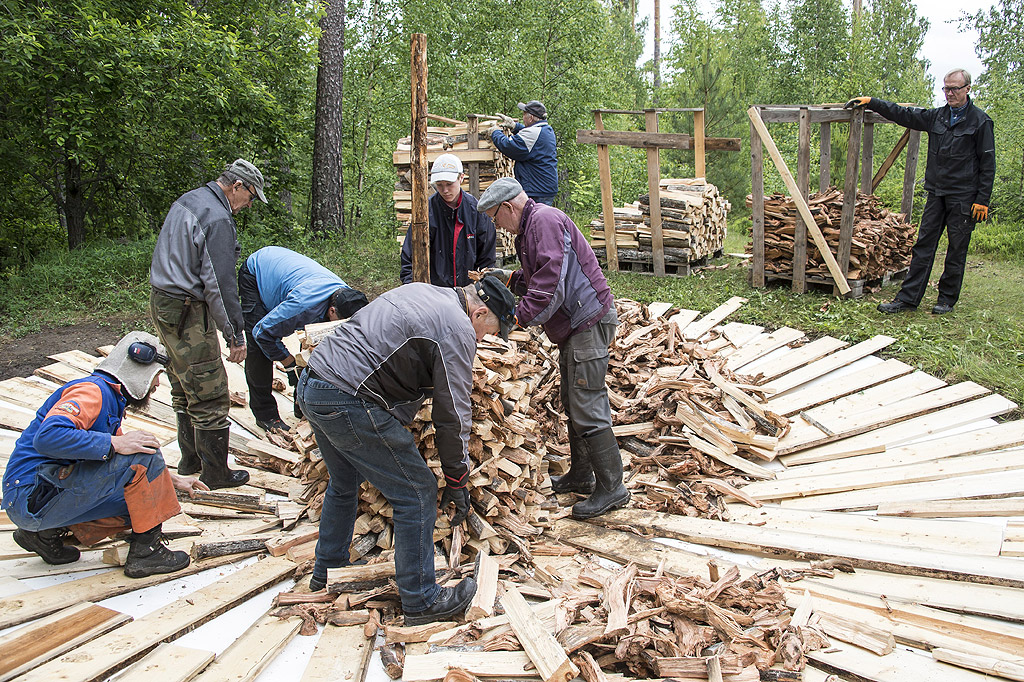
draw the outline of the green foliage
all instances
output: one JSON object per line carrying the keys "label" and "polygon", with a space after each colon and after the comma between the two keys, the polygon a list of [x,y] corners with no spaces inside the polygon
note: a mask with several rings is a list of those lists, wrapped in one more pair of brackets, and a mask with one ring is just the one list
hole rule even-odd
{"label": "green foliage", "polygon": [[1024,231],[1020,223],[1011,222],[1004,217],[1006,213],[1002,212],[998,216],[977,224],[970,242],[970,253],[975,254],[983,254],[997,257],[1003,259],[1024,262]]}

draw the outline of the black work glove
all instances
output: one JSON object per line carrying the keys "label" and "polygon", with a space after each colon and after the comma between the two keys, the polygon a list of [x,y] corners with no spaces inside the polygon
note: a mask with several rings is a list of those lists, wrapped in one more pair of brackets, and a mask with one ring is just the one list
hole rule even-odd
{"label": "black work glove", "polygon": [[297,386],[299,380],[300,368],[294,364],[292,366],[283,368],[287,376],[289,386],[293,387]]}
{"label": "black work glove", "polygon": [[441,499],[441,509],[444,510],[451,503],[455,505],[456,511],[450,522],[452,527],[458,526],[468,517],[470,509],[470,495],[467,487],[454,488],[449,485],[445,487]]}
{"label": "black work glove", "polygon": [[848,101],[844,106],[846,109],[865,106],[869,104],[872,98],[869,96],[858,96]]}

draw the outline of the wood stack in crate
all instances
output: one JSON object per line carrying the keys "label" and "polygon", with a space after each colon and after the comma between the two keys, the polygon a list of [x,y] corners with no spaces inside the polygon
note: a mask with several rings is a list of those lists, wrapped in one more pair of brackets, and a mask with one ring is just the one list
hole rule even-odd
{"label": "wood stack in crate", "polygon": [[[908,221],[905,215],[887,210],[874,195],[858,194],[854,217],[854,230],[848,274],[849,280],[875,280],[903,270],[909,266],[911,250],[916,238],[916,227]],[[795,226],[797,213],[795,205],[788,196],[778,193],[765,198],[765,271],[786,274],[792,273]],[[838,250],[843,199],[840,189],[830,188],[826,191],[812,194],[807,202],[812,214],[834,254]],[[829,277],[828,271],[812,238],[807,236],[807,274]],[[751,206],[752,198],[748,195],[746,205]],[[749,254],[753,249],[749,243],[746,248]]]}
{"label": "wood stack in crate", "polygon": [[[662,235],[666,263],[679,264],[698,262],[721,251],[727,231],[727,219],[731,204],[719,194],[717,187],[700,178],[692,179],[665,179],[661,181],[660,196]],[[652,258],[652,239],[649,195],[643,195],[634,204],[614,209],[617,248],[620,262],[650,262]],[[591,223],[591,243],[599,258],[604,258],[604,235],[603,216]]]}

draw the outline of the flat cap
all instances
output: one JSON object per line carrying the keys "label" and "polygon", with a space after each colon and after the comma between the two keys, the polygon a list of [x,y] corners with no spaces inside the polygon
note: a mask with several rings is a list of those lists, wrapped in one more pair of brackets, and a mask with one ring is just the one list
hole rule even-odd
{"label": "flat cap", "polygon": [[515,179],[511,177],[503,177],[494,181],[482,195],[478,202],[478,211],[483,212],[506,201],[510,201],[523,192],[521,184]]}

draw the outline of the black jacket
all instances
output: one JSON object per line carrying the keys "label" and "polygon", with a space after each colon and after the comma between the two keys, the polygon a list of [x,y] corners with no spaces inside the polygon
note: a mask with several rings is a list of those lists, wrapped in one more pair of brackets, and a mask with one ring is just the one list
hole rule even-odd
{"label": "black jacket", "polygon": [[874,97],[866,107],[904,127],[927,132],[929,136],[928,156],[924,188],[935,195],[963,197],[973,203],[989,206],[995,175],[995,155],[993,121],[969,99],[964,118],[950,128],[950,106],[928,109],[904,107]]}
{"label": "black jacket", "polygon": [[[463,190],[461,202],[457,210],[450,208],[436,191],[429,201],[430,283],[436,286],[449,287],[469,285],[468,271],[492,268],[495,263],[495,226],[489,217],[477,210],[477,199]],[[401,252],[401,283],[406,284],[412,282],[411,235],[408,231]],[[457,245],[453,244],[456,213],[464,225],[459,237]],[[454,253],[456,277],[452,274],[453,249]]]}

